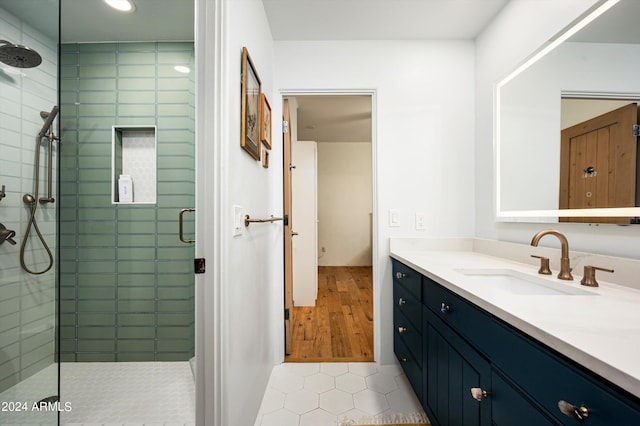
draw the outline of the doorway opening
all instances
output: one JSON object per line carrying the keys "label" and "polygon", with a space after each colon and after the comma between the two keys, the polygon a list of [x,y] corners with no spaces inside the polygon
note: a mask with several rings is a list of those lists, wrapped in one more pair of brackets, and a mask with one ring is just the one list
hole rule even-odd
{"label": "doorway opening", "polygon": [[283,110],[290,129],[284,136],[284,170],[285,214],[290,218],[285,233],[285,362],[374,362],[373,221],[373,205],[372,94],[311,94],[285,97]]}

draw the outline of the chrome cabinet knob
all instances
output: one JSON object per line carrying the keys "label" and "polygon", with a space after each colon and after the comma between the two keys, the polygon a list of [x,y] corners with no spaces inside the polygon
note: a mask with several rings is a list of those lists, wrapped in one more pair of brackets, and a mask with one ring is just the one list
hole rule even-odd
{"label": "chrome cabinet knob", "polygon": [[401,362],[406,362],[408,361],[406,357],[403,357],[399,359]]}
{"label": "chrome cabinet knob", "polygon": [[396,277],[398,280],[403,278],[407,275],[401,272],[396,272]]}
{"label": "chrome cabinet knob", "polygon": [[404,298],[399,298],[398,303],[399,306],[405,305],[406,304],[406,300],[402,299]]}
{"label": "chrome cabinet knob", "polygon": [[442,313],[446,313],[450,312],[451,309],[449,305],[448,305],[444,302],[442,302],[441,307],[440,309]]}
{"label": "chrome cabinet knob", "polygon": [[401,334],[406,332],[407,330],[407,328],[405,327],[400,326],[399,328],[398,326],[398,332]]}
{"label": "chrome cabinet knob", "polygon": [[578,421],[579,423],[583,423],[589,415],[588,409],[583,405],[579,406],[579,407],[569,403],[561,399],[558,403],[558,407],[563,414],[573,419]]}
{"label": "chrome cabinet knob", "polygon": [[470,389],[472,397],[477,401],[481,401],[488,396],[488,392],[487,391],[477,387],[475,387]]}

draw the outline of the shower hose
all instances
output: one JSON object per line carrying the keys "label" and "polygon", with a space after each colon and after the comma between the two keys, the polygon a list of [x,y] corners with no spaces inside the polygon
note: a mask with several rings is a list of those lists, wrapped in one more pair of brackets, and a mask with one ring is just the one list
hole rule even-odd
{"label": "shower hose", "polygon": [[[39,228],[35,217],[38,203],[39,179],[40,147],[41,139],[40,134],[36,139],[35,179],[34,190],[34,194],[25,194],[23,197],[23,202],[29,206],[30,212],[28,224],[20,248],[20,263],[23,270],[31,274],[36,275],[44,274],[52,268],[53,264],[53,256]],[[38,237],[46,251],[49,259],[48,265],[44,270],[36,271],[29,269],[25,262],[25,249],[32,226],[35,230]],[[53,138],[53,134],[49,134],[46,138]],[[53,155],[50,151],[48,155]],[[49,146],[51,150],[51,142]]]}

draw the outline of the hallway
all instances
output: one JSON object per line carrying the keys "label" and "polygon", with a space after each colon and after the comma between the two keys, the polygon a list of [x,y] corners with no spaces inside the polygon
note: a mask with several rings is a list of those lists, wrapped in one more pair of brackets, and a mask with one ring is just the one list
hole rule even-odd
{"label": "hallway", "polygon": [[373,310],[372,267],[338,267],[320,266],[318,274],[318,295],[315,307],[294,307],[292,315],[293,324],[291,354],[285,357],[285,362],[373,362]]}

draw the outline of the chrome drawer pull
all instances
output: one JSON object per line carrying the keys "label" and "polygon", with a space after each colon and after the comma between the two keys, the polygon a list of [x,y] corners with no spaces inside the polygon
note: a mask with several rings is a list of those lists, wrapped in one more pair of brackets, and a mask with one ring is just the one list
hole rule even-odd
{"label": "chrome drawer pull", "polygon": [[440,309],[442,313],[446,313],[450,312],[451,309],[449,305],[448,305],[444,302],[442,302],[441,307]]}
{"label": "chrome drawer pull", "polygon": [[407,330],[407,328],[405,327],[400,326],[399,328],[398,326],[398,332],[401,334],[406,332]]}
{"label": "chrome drawer pull", "polygon": [[470,389],[472,397],[477,401],[481,401],[488,396],[488,392],[487,391],[480,388],[475,387]]}
{"label": "chrome drawer pull", "polygon": [[402,299],[404,298],[399,298],[398,303],[399,306],[405,305],[406,304],[406,300]]}
{"label": "chrome drawer pull", "polygon": [[583,405],[579,407],[569,403],[563,400],[558,401],[558,406],[561,412],[567,416],[578,421],[579,423],[583,423],[589,415],[588,409]]}
{"label": "chrome drawer pull", "polygon": [[396,272],[396,278],[399,280],[407,276],[405,275],[407,274],[405,274],[401,272]]}
{"label": "chrome drawer pull", "polygon": [[406,362],[408,361],[406,357],[403,357],[399,359],[401,362]]}

